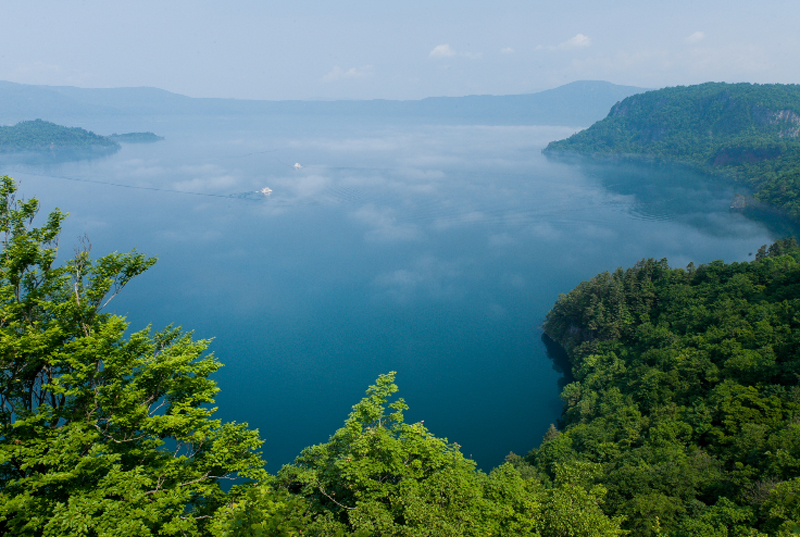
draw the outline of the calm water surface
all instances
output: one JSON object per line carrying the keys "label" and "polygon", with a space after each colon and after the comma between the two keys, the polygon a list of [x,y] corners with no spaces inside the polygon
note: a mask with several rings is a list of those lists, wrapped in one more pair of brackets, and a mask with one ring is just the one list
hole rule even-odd
{"label": "calm water surface", "polygon": [[[511,452],[524,453],[536,446],[560,413],[558,366],[549,358],[541,338],[541,322],[558,295],[599,272],[630,265],[643,258],[668,258],[673,267],[718,260],[741,261],[774,238],[767,228],[727,209],[737,189],[685,172],[632,167],[585,166],[547,161],[540,152],[547,142],[570,135],[575,128],[406,126],[394,128],[334,121],[299,124],[290,119],[154,118],[84,126],[102,134],[151,129],[167,139],[154,145],[127,145],[117,154],[100,160],[34,166],[8,165],[7,173],[21,181],[23,194],[40,198],[46,210],[58,206],[70,213],[61,242],[65,257],[81,235],[88,233],[95,255],[135,248],[160,260],[112,303],[118,314],[127,315],[133,330],[174,323],[212,340],[211,349],[226,366],[216,376],[222,390],[217,400],[220,419],[246,421],[261,431],[270,472],[291,461],[304,446],[326,441],[378,375],[396,369],[400,394],[409,403],[408,420],[423,420],[432,433],[455,441],[487,471]],[[268,198],[254,194],[265,186],[274,190]]]}

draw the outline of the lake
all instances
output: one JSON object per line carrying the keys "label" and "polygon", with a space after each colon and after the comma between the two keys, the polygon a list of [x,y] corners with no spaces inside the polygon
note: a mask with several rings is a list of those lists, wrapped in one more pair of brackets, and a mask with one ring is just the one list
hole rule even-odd
{"label": "lake", "polygon": [[[101,134],[148,130],[166,137],[161,143],[124,145],[120,152],[98,160],[34,165],[7,164],[4,172],[21,182],[21,193],[39,198],[45,211],[57,206],[70,213],[61,238],[62,257],[70,255],[80,235],[88,234],[94,256],[133,249],[158,257],[158,265],[136,280],[112,303],[114,311],[127,317],[133,330],[176,323],[201,338],[214,338],[210,349],[226,366],[217,373],[219,418],[247,422],[260,430],[270,472],[293,460],[303,447],[328,440],[379,374],[395,370],[401,395],[409,405],[407,421],[423,420],[432,433],[455,442],[486,471],[499,464],[510,451],[522,454],[537,446],[548,427],[560,416],[559,382],[563,377],[559,362],[548,356],[540,326],[557,297],[598,273],[632,265],[642,258],[667,258],[674,267],[717,260],[745,261],[781,232],[729,210],[730,200],[742,189],[683,170],[639,166],[585,165],[549,161],[540,151],[549,141],[573,134],[575,127],[387,125],[341,118],[312,120],[287,117],[203,117],[194,116],[107,120],[81,125]],[[256,193],[266,186],[273,191],[268,197]]]}

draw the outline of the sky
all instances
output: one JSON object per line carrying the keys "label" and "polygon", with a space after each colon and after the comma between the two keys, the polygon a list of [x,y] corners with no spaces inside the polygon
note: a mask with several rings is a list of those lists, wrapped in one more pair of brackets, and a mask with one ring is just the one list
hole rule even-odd
{"label": "sky", "polygon": [[800,2],[779,0],[616,0],[609,2],[578,0],[402,0],[273,1],[253,0],[206,1],[202,0],[1,0],[2,41],[0,45],[0,80],[30,84],[88,87],[156,87],[188,96],[275,100],[298,99],[418,99],[433,96],[532,93],[579,80],[597,80],[648,88],[711,82],[800,83]]}

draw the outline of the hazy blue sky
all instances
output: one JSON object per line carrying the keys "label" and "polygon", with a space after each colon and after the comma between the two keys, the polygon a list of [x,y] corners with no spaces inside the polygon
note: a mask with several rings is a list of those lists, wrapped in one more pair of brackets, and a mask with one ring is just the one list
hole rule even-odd
{"label": "hazy blue sky", "polygon": [[796,0],[648,0],[601,2],[594,0],[443,0],[336,0],[253,1],[115,0],[63,1],[3,0],[0,4],[3,37],[0,52],[0,79],[23,83],[93,87],[151,86],[195,97],[228,97],[257,99],[374,98],[407,99],[444,95],[525,93],[555,87],[574,80],[593,79],[648,88],[708,81],[800,82],[800,3]]}

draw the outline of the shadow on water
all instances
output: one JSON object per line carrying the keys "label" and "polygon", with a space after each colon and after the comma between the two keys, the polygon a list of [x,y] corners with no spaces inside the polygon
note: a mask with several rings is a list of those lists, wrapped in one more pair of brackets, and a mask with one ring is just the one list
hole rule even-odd
{"label": "shadow on water", "polygon": [[790,219],[785,213],[759,203],[754,203],[740,211],[746,218],[759,223],[765,226],[773,237],[777,240],[790,237],[800,238],[800,222]]}
{"label": "shadow on water", "polygon": [[35,151],[0,153],[0,166],[17,165],[40,166],[52,166],[71,162],[88,161],[99,159],[115,154],[120,150],[120,145],[114,146],[92,146],[84,148],[70,149],[56,149],[48,151]]}
{"label": "shadow on water", "polygon": [[561,390],[567,385],[576,380],[572,373],[572,366],[565,350],[554,340],[544,333],[541,338],[545,347],[546,353],[548,357],[552,362],[553,369],[560,375],[558,382],[559,390]]}
{"label": "shadow on water", "polygon": [[[739,227],[731,224],[736,221],[735,214],[764,226],[775,239],[800,235],[800,225],[781,211],[764,205],[753,198],[753,190],[748,186],[725,177],[705,174],[685,166],[637,162],[600,162],[585,158],[571,159],[558,158],[556,160],[578,165],[584,174],[595,179],[610,193],[634,198],[630,210],[634,218],[651,221],[673,221],[692,225],[716,236],[735,236],[741,231]],[[736,198],[745,198],[747,206],[743,209],[732,209],[732,204]],[[713,216],[722,213],[730,213],[734,218],[722,220]],[[605,203],[616,203],[612,197]]]}
{"label": "shadow on water", "polygon": [[[559,378],[557,382],[560,393],[567,384],[577,381],[572,373],[572,367],[566,352],[558,343],[546,334],[542,334],[541,340],[545,347],[547,356],[552,362],[553,369],[559,374]],[[555,425],[557,429],[562,430],[566,427],[562,415],[556,421]]]}

